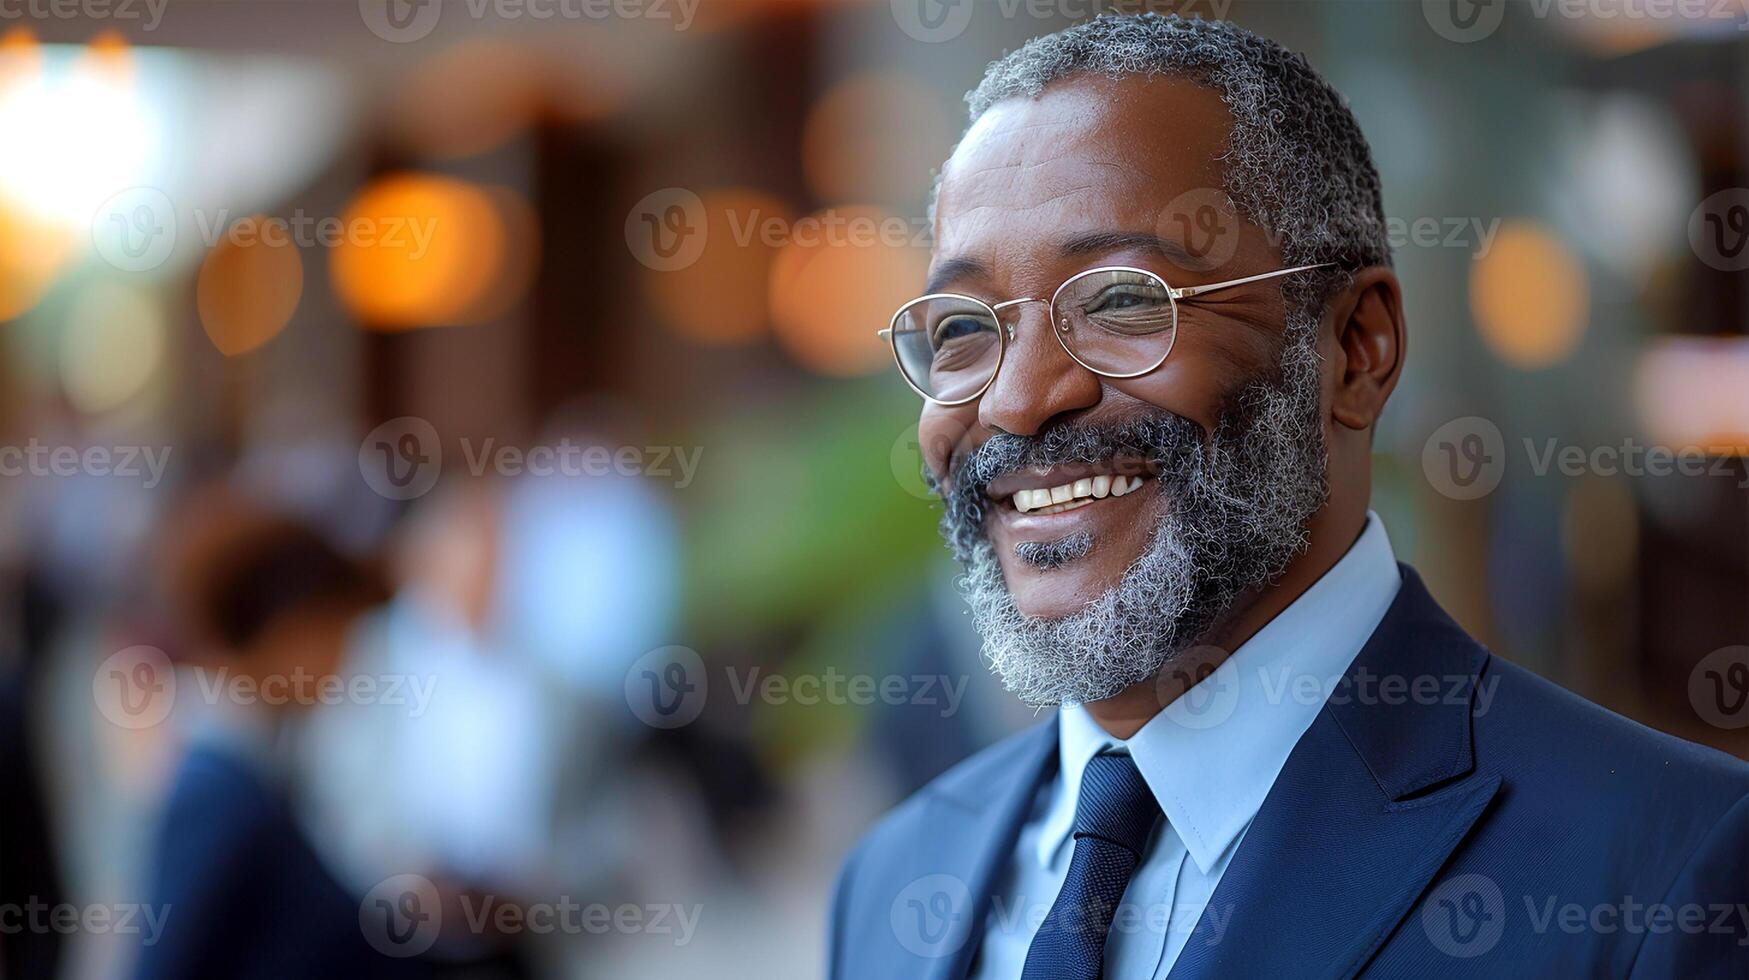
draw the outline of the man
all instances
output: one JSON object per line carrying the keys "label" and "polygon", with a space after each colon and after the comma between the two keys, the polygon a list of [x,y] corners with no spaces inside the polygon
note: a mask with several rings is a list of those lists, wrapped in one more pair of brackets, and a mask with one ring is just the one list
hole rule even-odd
{"label": "man", "polygon": [[1300,976],[1743,976],[1749,959],[1749,766],[1618,718],[1490,654],[1444,615],[1368,510],[1372,431],[1402,371],[1406,331],[1371,152],[1343,101],[1300,57],[1230,24],[1145,15],[1105,17],[1035,41],[993,65],[971,99],[973,122],[941,174],[934,214],[937,246],[926,296],[897,313],[887,335],[906,381],[925,397],[919,436],[945,506],[942,530],[966,571],[965,590],[994,672],[1027,703],[1062,706],[1050,720],[966,760],[888,815],[844,862],[831,915],[832,977],[1114,978]]}

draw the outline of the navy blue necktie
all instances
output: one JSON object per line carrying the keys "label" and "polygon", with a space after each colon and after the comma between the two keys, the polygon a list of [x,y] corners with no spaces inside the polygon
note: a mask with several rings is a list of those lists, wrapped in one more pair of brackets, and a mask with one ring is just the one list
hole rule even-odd
{"label": "navy blue necktie", "polygon": [[1021,980],[1098,980],[1102,976],[1104,946],[1112,919],[1161,811],[1129,755],[1099,754],[1090,761],[1082,778],[1073,835],[1075,844],[1065,883],[1028,949]]}

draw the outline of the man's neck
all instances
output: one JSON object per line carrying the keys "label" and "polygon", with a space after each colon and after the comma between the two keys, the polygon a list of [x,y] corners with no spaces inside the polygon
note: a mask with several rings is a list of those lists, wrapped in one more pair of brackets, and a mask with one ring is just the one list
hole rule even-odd
{"label": "man's neck", "polygon": [[1273,585],[1240,595],[1229,609],[1196,645],[1173,657],[1156,677],[1130,686],[1112,697],[1084,705],[1088,713],[1108,734],[1123,740],[1133,736],[1158,713],[1208,675],[1322,577],[1344,556],[1363,532],[1367,520],[1365,509],[1339,515],[1328,505],[1315,514],[1308,525],[1309,546]]}

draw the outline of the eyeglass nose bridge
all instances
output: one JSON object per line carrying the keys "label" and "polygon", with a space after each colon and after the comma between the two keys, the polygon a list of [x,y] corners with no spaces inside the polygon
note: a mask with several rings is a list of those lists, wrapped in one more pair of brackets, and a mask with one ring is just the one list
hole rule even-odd
{"label": "eyeglass nose bridge", "polygon": [[[992,311],[1001,314],[1004,310],[1017,307],[1031,303],[1040,303],[1047,306],[1047,319],[1052,319],[1052,300],[1040,298],[1019,298],[999,303],[991,306]],[[1015,322],[1010,318],[1004,326],[1007,342],[1013,342],[1016,336]],[[1059,329],[1058,325],[1052,323],[1053,330]]]}

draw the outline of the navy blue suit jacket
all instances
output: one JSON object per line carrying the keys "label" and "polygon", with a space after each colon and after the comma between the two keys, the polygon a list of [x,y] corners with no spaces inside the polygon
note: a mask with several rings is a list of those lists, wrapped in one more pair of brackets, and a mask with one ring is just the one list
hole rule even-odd
{"label": "navy blue suit jacket", "polygon": [[[1171,978],[1400,976],[1745,977],[1749,962],[1749,764],[1620,718],[1487,652],[1441,610],[1406,565],[1400,593],[1342,682],[1289,757],[1171,973]],[[828,971],[835,980],[964,977],[975,959],[994,888],[1041,782],[1055,775],[1057,738],[1054,718],[971,757],[899,806],[868,834],[843,864],[832,908]],[[1403,678],[1397,696],[1381,696],[1384,677]],[[1403,696],[1422,677],[1422,697]]]}
{"label": "navy blue suit jacket", "polygon": [[360,897],[349,893],[332,877],[295,820],[286,799],[246,761],[225,751],[197,746],[181,761],[155,847],[150,903],[166,912],[162,935],[142,946],[134,975],[140,980],[279,980],[417,979],[432,975],[431,967],[417,959],[397,959],[379,954],[368,944],[360,922]]}

